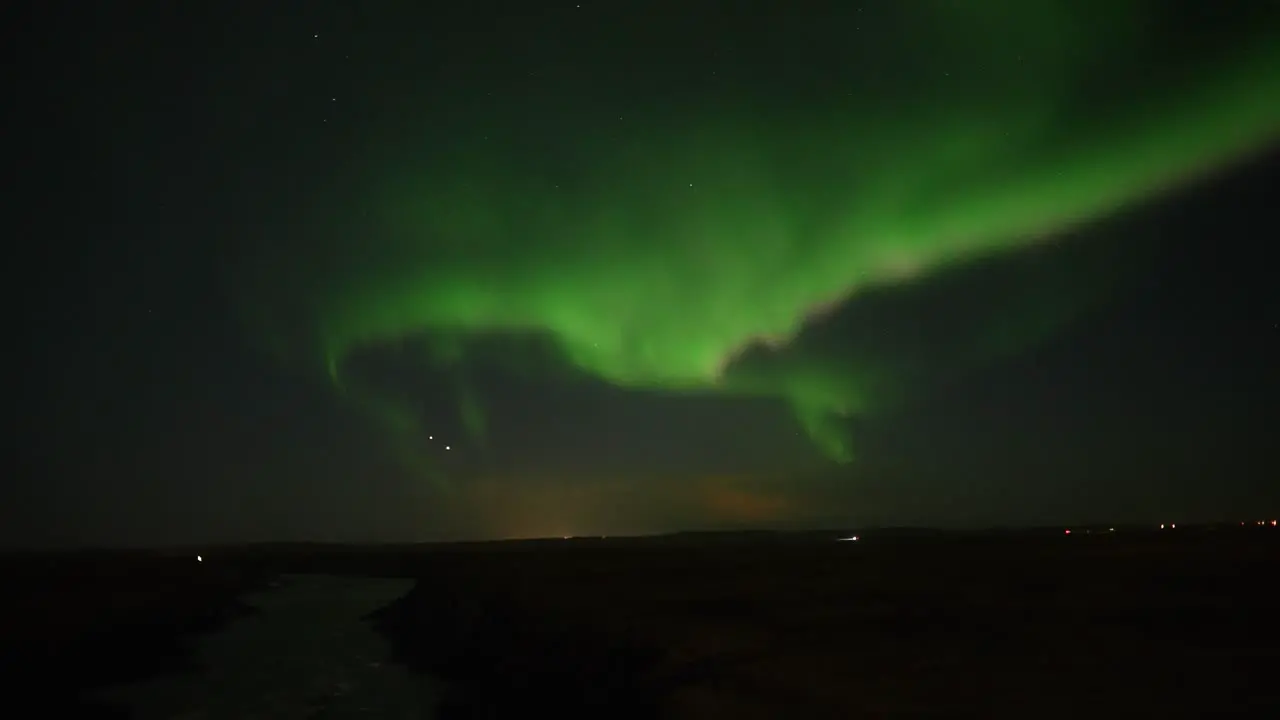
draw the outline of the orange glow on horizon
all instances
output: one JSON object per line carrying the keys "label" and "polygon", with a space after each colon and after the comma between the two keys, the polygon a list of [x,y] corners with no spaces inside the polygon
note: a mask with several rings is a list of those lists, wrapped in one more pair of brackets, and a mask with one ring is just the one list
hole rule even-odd
{"label": "orange glow on horizon", "polygon": [[728,477],[710,477],[703,482],[704,488],[701,494],[704,507],[710,512],[711,519],[739,523],[770,523],[782,520],[795,509],[791,500],[777,493],[742,486],[744,482]]}

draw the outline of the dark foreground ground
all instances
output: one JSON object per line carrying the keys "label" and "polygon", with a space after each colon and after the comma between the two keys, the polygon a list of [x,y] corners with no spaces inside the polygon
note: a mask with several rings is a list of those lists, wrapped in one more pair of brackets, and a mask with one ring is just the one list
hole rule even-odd
{"label": "dark foreground ground", "polygon": [[[283,573],[330,573],[345,576],[414,578],[418,551],[320,546],[259,546],[210,551],[206,547],[180,551],[101,551],[0,554],[0,690],[8,708],[23,708],[22,714],[84,718],[133,718],[120,704],[103,702],[104,689],[150,681],[221,674],[221,668],[209,668],[198,652],[202,641],[257,618],[261,604],[253,598],[272,591]],[[317,636],[349,629],[316,627]]]}
{"label": "dark foreground ground", "polygon": [[22,715],[105,718],[128,716],[91,698],[97,688],[171,674],[199,672],[190,652],[192,638],[213,632],[253,611],[239,599],[248,591],[267,585],[268,575],[245,568],[196,563],[193,556],[169,557],[139,552],[82,552],[70,553],[9,554],[0,558],[4,589],[0,596],[0,678],[8,708],[26,708]]}
{"label": "dark foreground ground", "polygon": [[[1280,530],[1208,531],[913,536],[867,533],[857,542],[835,542],[832,536],[692,536],[645,541],[580,540],[441,546],[350,548],[307,546],[225,549],[198,565],[188,557],[9,558],[5,583],[16,590],[3,605],[4,677],[46,712],[67,708],[95,686],[140,680],[164,672],[203,672],[190,653],[192,637],[214,631],[246,612],[237,599],[281,572],[420,578],[413,590],[372,617],[399,661],[445,683],[438,717],[516,717],[553,713],[555,717],[774,718],[877,717],[936,713],[982,717],[1182,717],[1243,713],[1277,716],[1280,702],[1280,614],[1275,609]],[[80,705],[78,717],[109,717],[105,708]]]}
{"label": "dark foreground ground", "polygon": [[250,594],[246,599],[258,612],[236,620],[215,633],[199,637],[194,644],[194,656],[201,669],[198,673],[166,676],[103,690],[99,696],[126,709],[139,720],[423,720],[436,704],[436,691],[429,678],[391,662],[388,644],[368,623],[368,615],[409,592],[413,580],[312,575],[283,575],[270,589]]}

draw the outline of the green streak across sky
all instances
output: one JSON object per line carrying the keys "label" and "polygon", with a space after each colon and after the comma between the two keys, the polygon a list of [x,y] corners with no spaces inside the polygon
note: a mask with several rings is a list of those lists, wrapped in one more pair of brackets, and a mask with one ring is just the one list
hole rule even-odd
{"label": "green streak across sky", "polygon": [[[243,298],[265,338],[328,367],[337,380],[353,352],[406,338],[445,338],[455,360],[464,359],[469,333],[545,332],[575,367],[620,386],[775,396],[790,402],[815,441],[835,460],[852,456],[838,417],[873,411],[891,386],[905,382],[895,354],[862,347],[846,357],[821,357],[791,341],[829,307],[855,302],[865,289],[924,283],[951,266],[1041,243],[1079,224],[1097,221],[1258,150],[1276,139],[1280,128],[1280,46],[1259,9],[1255,36],[1173,52],[1159,35],[1160,2],[1020,2],[900,3],[901,41],[881,36],[864,46],[849,29],[849,67],[839,69],[844,94],[798,94],[794,104],[738,92],[704,102],[682,101],[596,128],[576,124],[572,89],[529,115],[566,117],[563,130],[520,124],[522,110],[466,99],[437,112],[477,119],[471,130],[440,138],[440,124],[424,116],[421,136],[369,138],[370,165],[351,189],[352,214],[365,219],[319,238],[305,253],[257,257]],[[734,362],[753,344],[776,346],[775,357],[765,365]],[[1002,351],[1032,342],[1048,330],[1028,327]],[[465,396],[469,426],[484,425],[474,397]],[[988,346],[993,340],[976,332],[971,342]]]}

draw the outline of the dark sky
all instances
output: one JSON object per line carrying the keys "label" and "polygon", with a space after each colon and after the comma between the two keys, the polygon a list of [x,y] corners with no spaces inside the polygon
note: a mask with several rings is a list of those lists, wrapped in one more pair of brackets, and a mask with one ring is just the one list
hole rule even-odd
{"label": "dark sky", "polygon": [[486,538],[745,527],[1014,524],[1268,518],[1280,513],[1280,294],[1274,258],[1280,159],[1280,11],[1276,3],[1008,0],[788,4],[766,15],[729,2],[354,3],[37,3],[13,15],[24,27],[12,148],[19,165],[11,282],[19,312],[16,420],[20,466],[1,494],[3,544]]}

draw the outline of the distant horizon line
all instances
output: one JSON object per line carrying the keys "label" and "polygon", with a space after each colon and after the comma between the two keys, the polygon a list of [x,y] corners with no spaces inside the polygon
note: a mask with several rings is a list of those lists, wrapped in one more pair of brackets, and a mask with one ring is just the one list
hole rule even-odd
{"label": "distant horizon line", "polygon": [[1070,524],[994,525],[971,527],[916,525],[854,525],[809,529],[778,528],[706,529],[677,530],[645,533],[591,534],[409,540],[238,540],[165,542],[146,544],[128,544],[56,543],[0,546],[0,554],[40,552],[156,552],[218,548],[229,549],[263,547],[393,547],[497,544],[503,543],[657,539],[691,537],[708,537],[813,536],[832,535],[834,540],[852,533],[864,536],[916,534],[970,536],[988,534],[1071,534],[1064,531],[1078,531],[1083,534],[1140,531],[1158,533],[1162,530],[1225,528],[1249,529],[1279,527],[1276,519],[1218,520],[1174,523],[1097,522]]}

